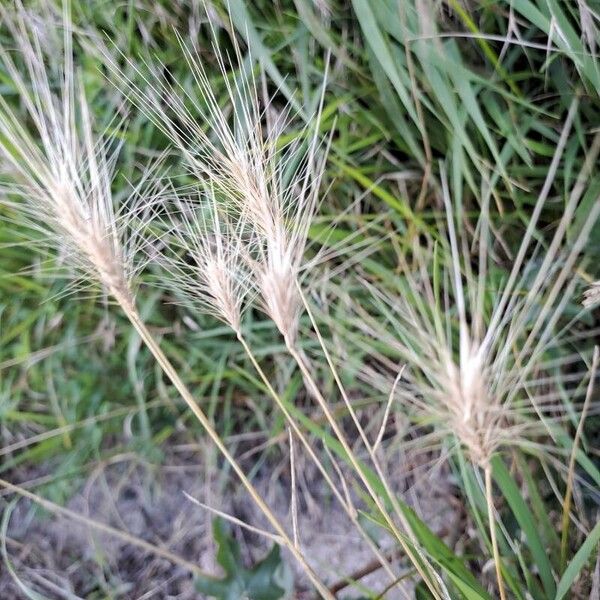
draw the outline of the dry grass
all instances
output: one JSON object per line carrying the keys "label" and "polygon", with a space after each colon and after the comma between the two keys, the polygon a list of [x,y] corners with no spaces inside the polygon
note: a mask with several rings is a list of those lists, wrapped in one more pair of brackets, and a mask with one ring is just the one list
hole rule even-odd
{"label": "dry grass", "polygon": [[[278,108],[279,90],[270,96],[268,81],[257,77],[234,39],[232,61],[214,42],[212,53],[225,93],[218,94],[198,50],[177,36],[191,82],[178,80],[163,64],[142,64],[125,55],[118,59],[103,50],[117,87],[166,138],[185,169],[181,186],[148,167],[118,210],[113,190],[119,147],[113,136],[99,135],[74,64],[71,16],[64,3],[62,41],[41,38],[38,24],[18,1],[15,15],[2,8],[1,16],[17,46],[18,59],[2,48],[0,56],[28,119],[0,98],[0,149],[11,183],[4,184],[7,210],[19,215],[64,258],[71,285],[101,288],[121,309],[158,365],[244,486],[270,529],[242,520],[200,502],[200,506],[287,548],[323,598],[335,598],[303,546],[302,514],[298,510],[299,463],[296,440],[351,525],[394,587],[406,575],[385,551],[393,543],[435,599],[450,598],[459,582],[479,598],[485,594],[460,560],[435,537],[398,497],[389,471],[391,438],[411,457],[426,455],[461,466],[477,524],[483,504],[488,525],[479,534],[495,565],[496,581],[490,587],[504,600],[514,584],[512,561],[502,556],[514,541],[502,521],[503,503],[495,501],[494,461],[503,456],[531,456],[565,476],[565,495],[551,484],[563,510],[560,566],[549,564],[540,541],[527,539],[548,594],[565,571],[577,453],[599,362],[596,353],[573,446],[565,448],[563,428],[573,422],[588,372],[571,366],[581,361],[572,341],[592,338],[593,331],[572,332],[599,297],[594,283],[583,296],[585,309],[572,314],[572,299],[585,279],[583,255],[600,214],[600,199],[584,194],[600,151],[600,134],[596,134],[578,172],[568,179],[559,217],[549,226],[541,220],[556,194],[559,176],[572,161],[571,141],[582,98],[574,96],[513,254],[498,231],[491,205],[501,202],[495,186],[501,178],[508,197],[522,184],[509,178],[501,164],[493,173],[468,142],[465,151],[479,168],[477,183],[481,188],[476,223],[472,223],[462,199],[464,183],[462,169],[454,167],[450,186],[444,160],[434,168],[428,134],[423,132],[427,162],[419,189],[418,209],[429,195],[442,216],[431,228],[413,220],[401,248],[394,246],[397,269],[381,280],[359,262],[378,249],[368,244],[381,233],[383,220],[360,213],[361,195],[343,214],[363,223],[344,240],[363,237],[366,253],[325,270],[309,251],[333,137],[320,137],[328,69],[326,60],[312,115],[289,141],[290,124],[307,116],[294,113],[292,100]],[[147,269],[199,323],[208,315],[230,327],[264,389],[286,421],[289,436],[291,529],[265,498],[192,393],[138,309],[138,278]],[[270,321],[279,345],[261,347],[247,327],[247,316],[260,312]],[[346,165],[344,170],[392,206],[403,205],[366,176]],[[78,517],[2,479],[0,485],[67,516]],[[302,411],[288,395],[286,388],[297,374],[305,389]],[[580,2],[585,43],[592,49],[593,12]],[[495,481],[523,530],[528,530],[510,493]],[[414,18],[429,32],[424,2],[417,14],[403,14],[403,27]],[[370,406],[383,395],[381,419],[355,406]],[[369,6],[358,2],[363,24],[373,25]],[[410,62],[411,98],[422,97]],[[392,415],[399,413],[412,427],[400,432]],[[50,73],[51,56],[62,55],[57,73]],[[344,349],[333,353],[327,333]],[[418,101],[418,125],[423,128],[423,105]],[[482,134],[494,160],[501,156]],[[125,538],[149,551],[148,542]],[[489,45],[481,45],[487,57],[494,54]],[[341,258],[329,245],[327,257]],[[425,50],[420,45],[415,54],[421,61]],[[381,263],[390,260],[386,244]],[[514,80],[507,87],[518,97]],[[397,92],[402,78],[392,78]],[[354,373],[359,383],[347,386]],[[318,292],[306,279],[319,282]]]}

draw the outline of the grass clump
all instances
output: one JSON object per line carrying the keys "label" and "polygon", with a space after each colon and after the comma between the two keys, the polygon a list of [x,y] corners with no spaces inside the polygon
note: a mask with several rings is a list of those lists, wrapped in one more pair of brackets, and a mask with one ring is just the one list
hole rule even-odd
{"label": "grass clump", "polygon": [[[282,597],[299,592],[331,599],[353,591],[364,597],[489,598],[563,598],[594,594],[598,470],[593,441],[598,416],[594,403],[598,356],[595,350],[599,183],[594,170],[600,139],[594,128],[598,96],[594,8],[582,1],[572,6],[544,0],[477,5],[423,1],[251,3],[128,3],[107,20],[98,3],[44,1],[2,9],[0,133],[4,262],[1,369],[10,374],[3,387],[3,489],[150,552],[198,575],[198,589],[213,597]],[[225,579],[203,573],[191,558],[161,547],[145,530],[136,535],[59,506],[84,481],[126,451],[147,468],[147,486],[153,486],[170,451],[206,441],[223,496],[242,482],[244,511],[195,499],[195,508],[231,521],[238,536],[282,546],[299,576],[294,586],[276,548],[245,569],[238,545],[215,524]],[[52,585],[25,574],[10,548],[16,500],[5,507],[3,557],[12,586],[44,594]],[[337,518],[347,527],[341,544],[323,561],[317,553]],[[437,480],[448,524],[431,515]],[[351,566],[347,547],[366,552],[360,564]],[[128,414],[129,442],[114,426]],[[48,265],[29,255],[26,244],[38,246]],[[87,581],[112,595],[119,586]],[[131,594],[152,592],[138,579]],[[281,485],[283,501],[264,491]],[[41,471],[28,481],[25,467]]]}

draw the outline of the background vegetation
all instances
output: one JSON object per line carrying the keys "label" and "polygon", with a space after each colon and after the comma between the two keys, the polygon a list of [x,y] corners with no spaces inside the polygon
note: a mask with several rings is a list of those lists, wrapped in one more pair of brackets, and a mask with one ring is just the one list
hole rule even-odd
{"label": "background vegetation", "polygon": [[[398,256],[410,256],[418,239],[436,239],[444,215],[439,193],[441,169],[447,171],[453,200],[462,209],[460,228],[475,229],[483,195],[492,188],[491,219],[501,251],[494,265],[497,281],[506,275],[548,174],[553,171],[547,204],[535,231],[538,240],[550,239],[580,172],[586,173],[582,198],[569,227],[574,237],[600,193],[600,177],[594,163],[585,170],[585,159],[598,154],[600,64],[596,58],[600,6],[591,1],[523,0],[473,2],[466,0],[303,0],[204,2],[192,0],[71,1],[77,38],[76,59],[98,129],[113,127],[115,115],[125,116],[114,185],[115,197],[140,178],[146,165],[168,147],[168,140],[146,116],[125,102],[106,65],[105,51],[129,68],[117,51],[141,64],[160,64],[184,89],[194,85],[177,36],[197,47],[219,98],[227,89],[215,62],[207,13],[221,47],[231,49],[231,35],[238,38],[248,61],[255,61],[278,106],[293,104],[295,125],[287,133],[292,139],[317,108],[327,61],[329,65],[321,129],[334,132],[323,184],[323,200],[310,235],[317,244],[333,245],[344,252],[329,267],[346,294],[358,293],[339,274],[353,268],[362,279],[398,291]],[[43,238],[33,244],[12,210],[3,207],[0,232],[0,477],[64,506],[97,471],[123,458],[144,472],[140,484],[148,489],[159,484],[163,467],[200,461],[210,466],[211,485],[222,494],[235,487],[219,457],[201,440],[202,434],[124,318],[103,298],[69,289],[51,273],[62,258],[46,251]],[[499,509],[505,517],[503,547],[511,596],[526,598],[590,597],[596,560],[599,475],[598,416],[592,408],[584,424],[579,442],[583,456],[576,466],[575,520],[565,557],[560,552],[560,527],[566,470],[538,456],[511,455],[509,462],[511,481],[499,496]],[[168,293],[148,287],[142,295],[142,312],[192,391],[256,479],[275,470],[287,478],[287,430],[232,334],[213,318],[192,316]],[[486,590],[494,590],[493,569],[479,550],[487,535],[479,498],[468,486],[473,483],[457,458],[442,470],[461,521],[433,527]],[[311,412],[273,325],[258,314],[248,314],[247,333],[286,397]],[[72,597],[169,597],[166,591],[151,592],[156,581],[122,587],[133,575],[126,569],[118,572],[97,553],[98,570],[90,569],[86,581],[73,579]],[[4,545],[3,570],[8,587],[12,568],[25,586],[49,597],[62,597],[21,569],[16,542],[18,529],[9,534],[10,519],[49,519],[31,504],[17,512],[10,495],[1,491]],[[599,278],[600,228],[595,227],[566,316],[579,314],[583,285]],[[598,315],[592,309],[577,322],[570,348],[589,367]],[[549,442],[562,447],[566,466],[581,411],[565,388],[564,438]],[[556,171],[551,163],[565,119],[577,99],[572,131]],[[59,2],[27,0],[24,6],[41,17],[60,21]],[[395,353],[364,334],[348,354]],[[14,84],[0,65],[0,91],[7,102],[19,105]],[[382,414],[386,397],[364,396],[364,415]],[[341,330],[351,330],[355,325],[341,309],[333,315]],[[485,592],[457,586],[456,597],[481,598]],[[592,539],[567,577],[564,571],[586,539]],[[178,155],[168,154],[166,163],[181,174]],[[427,477],[428,463],[414,470],[414,478]],[[307,353],[318,348],[315,339],[305,338]],[[0,30],[5,49],[12,45],[8,31]],[[318,285],[312,292],[317,299],[328,292]],[[532,544],[530,526],[541,545]],[[362,383],[350,380],[359,395]],[[575,385],[586,386],[585,373]],[[246,563],[261,555],[249,552]],[[142,277],[153,278],[153,266]],[[427,459],[435,463],[436,448]]]}

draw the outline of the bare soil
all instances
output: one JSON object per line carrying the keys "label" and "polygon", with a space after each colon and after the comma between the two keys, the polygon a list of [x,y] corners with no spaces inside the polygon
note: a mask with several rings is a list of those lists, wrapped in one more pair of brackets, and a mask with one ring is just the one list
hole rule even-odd
{"label": "bare soil", "polygon": [[[203,597],[194,590],[194,576],[183,566],[79,522],[43,511],[29,500],[21,498],[10,504],[14,496],[3,495],[0,500],[5,526],[5,555],[0,564],[0,599],[7,600],[27,598],[30,591],[49,599],[84,598],[192,600]],[[268,524],[239,485],[234,485],[222,468],[216,466],[212,451],[199,447],[187,449],[183,446],[170,451],[161,466],[149,465],[134,454],[117,456],[97,466],[67,504],[68,509],[95,521],[104,523],[165,549],[215,575],[219,574],[211,531],[212,514],[189,499],[184,492],[203,503],[268,531]],[[386,573],[372,565],[374,557],[337,503],[322,490],[322,485],[299,455],[298,489],[297,498],[300,541],[310,561],[330,586],[351,574],[360,574],[361,582],[373,589],[384,590],[389,583]],[[455,528],[446,526],[459,519],[457,507],[448,502],[451,492],[446,473],[428,473],[417,479],[409,493],[405,479],[397,481],[398,487],[437,532],[450,536]],[[289,465],[282,461],[259,470],[254,481],[276,513],[291,531]],[[263,556],[271,543],[259,534],[238,527],[233,527],[245,561],[251,565]],[[285,556],[294,573],[296,598],[314,598],[304,577],[290,557]],[[33,479],[40,474],[11,473],[14,484]],[[397,589],[384,595],[390,599],[412,596],[408,587],[403,592]],[[347,587],[337,593],[340,599],[359,596],[358,590]],[[37,490],[43,496],[44,487]],[[371,568],[373,573],[363,576]]]}

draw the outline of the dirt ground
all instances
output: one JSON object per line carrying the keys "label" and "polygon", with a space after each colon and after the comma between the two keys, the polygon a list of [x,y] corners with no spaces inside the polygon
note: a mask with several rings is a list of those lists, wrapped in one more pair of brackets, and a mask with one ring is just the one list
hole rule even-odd
{"label": "dirt ground", "polygon": [[[72,519],[42,511],[29,500],[4,495],[0,500],[4,537],[3,556],[0,565],[0,599],[15,600],[29,597],[55,599],[89,598],[190,600],[203,597],[194,590],[193,577],[185,567]],[[95,521],[107,524],[169,551],[213,574],[219,574],[211,532],[212,514],[184,494],[244,521],[268,530],[268,526],[248,496],[216,467],[214,455],[198,447],[188,450],[184,447],[172,450],[160,466],[149,466],[132,454],[116,456],[96,468],[68,503],[67,508]],[[330,586],[338,582],[346,575],[369,569],[374,557],[337,503],[325,494],[308,466],[304,466],[298,474],[297,498],[300,541],[310,561]],[[437,532],[450,536],[454,528],[445,526],[456,521],[458,510],[447,502],[451,493],[448,475],[429,472],[415,482],[397,480],[398,487]],[[255,481],[263,496],[291,531],[289,467],[282,461],[258,471]],[[246,563],[252,564],[264,556],[270,543],[258,534],[234,527]],[[283,553],[293,572],[297,598],[312,598],[306,580],[291,558]],[[388,576],[380,569],[360,580],[375,590],[383,590],[389,583]],[[337,593],[339,598],[357,598],[359,591],[348,587]],[[385,594],[386,599],[407,597],[399,589]],[[12,473],[12,482],[24,481],[22,473]]]}

